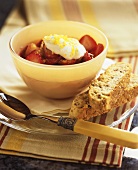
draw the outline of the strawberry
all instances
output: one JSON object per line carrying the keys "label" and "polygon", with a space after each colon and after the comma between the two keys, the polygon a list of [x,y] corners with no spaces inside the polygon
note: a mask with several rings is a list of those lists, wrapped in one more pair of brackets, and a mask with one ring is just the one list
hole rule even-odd
{"label": "strawberry", "polygon": [[92,37],[88,35],[84,35],[84,37],[83,35],[79,41],[84,47],[85,47],[86,51],[91,52],[91,51],[95,51],[96,47],[97,47],[97,43],[96,42]]}
{"label": "strawberry", "polygon": [[90,53],[86,52],[82,58],[83,63],[84,62],[92,59],[92,55]]}
{"label": "strawberry", "polygon": [[28,44],[25,52],[25,56],[29,55],[32,51],[37,50],[38,50],[38,48],[35,43],[32,43]]}
{"label": "strawberry", "polygon": [[26,59],[33,62],[42,64],[43,62],[41,55],[39,50],[35,50],[33,51],[28,55],[27,55]]}
{"label": "strawberry", "polygon": [[98,43],[97,47],[94,53],[94,56],[96,56],[100,54],[103,50],[104,48],[103,44],[99,43]]}

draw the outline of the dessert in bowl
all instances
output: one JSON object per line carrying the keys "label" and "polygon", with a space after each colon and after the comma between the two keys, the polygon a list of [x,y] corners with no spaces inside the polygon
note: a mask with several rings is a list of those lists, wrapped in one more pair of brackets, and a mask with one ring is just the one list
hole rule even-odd
{"label": "dessert in bowl", "polygon": [[[15,64],[15,66],[19,74],[29,88],[33,90],[34,92],[49,98],[53,98],[60,99],[72,97],[84,90],[88,87],[92,79],[94,79],[100,70],[105,59],[107,53],[108,45],[108,41],[105,35],[101,31],[94,27],[87,24],[77,22],[69,21],[48,21],[46,22],[42,22],[27,26],[23,28],[13,35],[10,41],[10,49],[11,55]],[[52,58],[54,54],[60,58],[59,63],[51,63],[49,59],[42,55],[42,56],[43,60],[33,61],[35,55],[28,56],[29,54],[34,52],[37,49],[43,51],[47,54],[48,45],[44,42],[51,37],[49,36],[57,36],[65,38],[73,38],[79,41],[82,46],[80,47],[85,51],[80,51],[80,57],[76,58],[68,58],[64,58],[63,54],[55,54],[52,50]],[[84,47],[82,47],[86,43],[84,43],[86,35],[92,37],[97,43],[102,44],[104,48],[98,53],[97,53],[95,49],[95,56],[91,53]],[[33,43],[34,49],[30,52],[26,52],[27,48]],[[71,48],[70,54],[72,54],[72,50]],[[100,48],[101,46],[96,45]],[[46,46],[47,48],[43,47]]]}

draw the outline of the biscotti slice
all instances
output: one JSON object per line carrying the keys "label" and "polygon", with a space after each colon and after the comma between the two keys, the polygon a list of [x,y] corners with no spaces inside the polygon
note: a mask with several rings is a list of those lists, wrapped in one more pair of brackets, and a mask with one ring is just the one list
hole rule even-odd
{"label": "biscotti slice", "polygon": [[91,83],[89,90],[88,97],[89,95],[89,103],[92,107],[95,110],[105,112],[111,109],[118,99],[122,94],[122,90],[124,87],[125,89],[128,84],[130,80],[130,75],[132,71],[131,66],[130,64],[122,62],[118,62],[108,67],[105,72],[98,77],[98,79],[94,79]]}
{"label": "biscotti slice", "polygon": [[[102,113],[102,109],[101,111],[95,110],[90,106],[89,102],[88,91],[85,92],[76,96],[72,103],[72,105],[69,114],[70,117],[74,117],[80,119],[88,120],[92,117],[94,117],[108,112],[103,112]],[[137,96],[138,96],[138,75],[131,74],[130,81],[130,82],[126,88],[124,89],[122,89],[122,96],[118,98],[114,104],[113,108],[111,108],[107,111],[109,112],[111,110],[114,108],[118,107],[128,102],[129,102]]]}
{"label": "biscotti slice", "polygon": [[130,101],[137,96],[138,96],[138,75],[132,74],[131,73],[130,82],[127,87],[123,90],[123,93],[121,97],[119,97],[115,104],[112,106],[115,108],[121,105]]}

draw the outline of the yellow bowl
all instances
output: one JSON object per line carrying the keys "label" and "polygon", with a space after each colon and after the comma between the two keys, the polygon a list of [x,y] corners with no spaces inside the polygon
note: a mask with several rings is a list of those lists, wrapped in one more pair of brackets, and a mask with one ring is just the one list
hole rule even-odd
{"label": "yellow bowl", "polygon": [[[94,27],[84,23],[69,21],[48,21],[46,22],[42,22],[27,26],[23,28],[13,35],[9,43],[10,47],[10,51],[17,70],[19,74],[22,78],[28,87],[34,91],[34,92],[49,98],[54,98],[59,99],[72,97],[79,93],[89,86],[92,79],[97,75],[101,68],[106,56],[108,47],[108,41],[105,35],[101,31]],[[72,65],[48,65],[36,63],[26,60],[19,56],[20,51],[29,43],[38,40],[42,39],[46,35],[50,34],[62,34],[79,39],[84,35],[87,34],[91,36],[95,39],[97,43],[101,43],[104,45],[104,49],[102,53],[101,53],[95,58],[86,62],[81,63]]]}

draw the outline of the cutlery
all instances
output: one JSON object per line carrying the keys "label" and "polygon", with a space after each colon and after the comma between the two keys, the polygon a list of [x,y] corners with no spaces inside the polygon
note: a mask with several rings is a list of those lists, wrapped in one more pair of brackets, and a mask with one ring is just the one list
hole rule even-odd
{"label": "cutlery", "polygon": [[126,147],[132,148],[134,149],[138,148],[138,134],[133,133],[128,131],[116,128],[112,128],[115,126],[119,124],[131,115],[136,111],[138,107],[138,103],[132,108],[126,111],[120,119],[107,126],[79,119],[71,118],[67,116],[54,116],[50,114],[39,115],[35,115],[31,113],[30,109],[22,102],[14,97],[4,93],[5,92],[0,91],[0,110],[4,116],[5,116],[11,120],[17,121],[28,120],[32,118],[38,118],[47,119],[53,122],[56,122],[58,126],[60,126],[66,129],[69,129],[77,133],[81,134],[95,138],[112,143]]}

